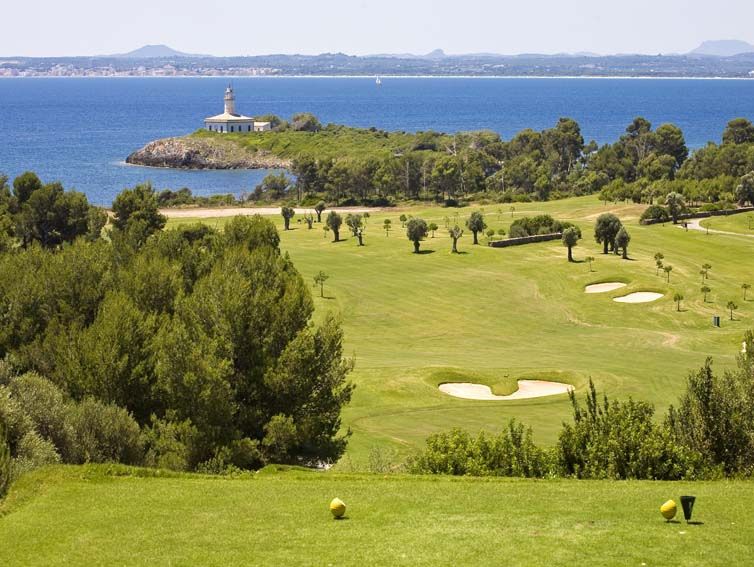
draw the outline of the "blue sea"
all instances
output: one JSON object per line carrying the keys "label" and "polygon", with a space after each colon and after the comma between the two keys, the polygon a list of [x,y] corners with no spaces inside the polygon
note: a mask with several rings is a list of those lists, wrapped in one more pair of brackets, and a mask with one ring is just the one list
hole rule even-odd
{"label": "blue sea", "polygon": [[[233,78],[239,112],[250,115],[274,113],[287,118],[298,111],[314,112],[322,121],[389,130],[419,131],[431,129],[447,132],[486,129],[497,131],[507,140],[523,128],[543,129],[553,126],[560,116],[572,117],[580,123],[585,139],[603,143],[615,141],[634,117],[642,115],[657,125],[670,121],[682,127],[689,147],[698,148],[710,141],[718,141],[728,120],[741,116],[754,120],[754,81],[746,80],[403,78],[384,78],[380,88],[372,78]],[[65,186],[85,192],[91,201],[107,206],[121,189],[149,180],[159,189],[189,187],[195,194],[234,193],[252,190],[265,175],[265,171],[179,171],[127,166],[123,161],[127,155],[153,139],[190,133],[202,126],[203,117],[221,112],[225,78],[68,78],[30,79],[0,79],[0,171],[12,177],[26,170],[35,170],[44,181],[60,180]]]}

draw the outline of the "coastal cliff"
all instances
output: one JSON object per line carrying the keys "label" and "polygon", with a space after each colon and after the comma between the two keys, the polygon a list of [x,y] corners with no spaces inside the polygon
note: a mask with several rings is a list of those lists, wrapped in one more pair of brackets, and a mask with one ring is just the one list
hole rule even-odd
{"label": "coastal cliff", "polygon": [[268,152],[260,150],[255,151],[246,149],[229,141],[214,138],[188,137],[176,137],[156,140],[129,155],[126,159],[126,163],[136,165],[156,167],[187,169],[251,169],[290,168],[291,160],[278,157]]}

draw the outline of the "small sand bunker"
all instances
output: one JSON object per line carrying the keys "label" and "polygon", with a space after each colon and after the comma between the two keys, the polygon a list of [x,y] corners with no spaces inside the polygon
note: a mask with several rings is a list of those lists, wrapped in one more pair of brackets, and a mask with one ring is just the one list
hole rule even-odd
{"label": "small sand bunker", "polygon": [[440,391],[449,395],[460,398],[474,400],[515,400],[536,398],[567,393],[573,390],[573,386],[564,383],[536,380],[519,380],[518,384],[519,388],[516,392],[506,396],[499,396],[492,393],[490,387],[481,384],[467,383],[444,383],[439,386]]}
{"label": "small sand bunker", "polygon": [[603,283],[588,285],[585,289],[585,293],[590,294],[604,293],[616,290],[621,288],[626,287],[627,284],[618,282],[607,282]]}
{"label": "small sand bunker", "polygon": [[663,294],[654,292],[636,292],[620,297],[614,298],[613,301],[623,303],[646,303],[655,301],[663,297]]}

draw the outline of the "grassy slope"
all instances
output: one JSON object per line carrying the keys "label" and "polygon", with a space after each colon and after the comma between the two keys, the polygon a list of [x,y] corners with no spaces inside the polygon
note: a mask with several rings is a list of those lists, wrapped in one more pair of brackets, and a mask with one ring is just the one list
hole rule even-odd
{"label": "grassy slope", "polygon": [[209,139],[219,139],[232,142],[251,151],[264,150],[282,158],[290,159],[303,155],[311,155],[319,158],[338,158],[346,156],[353,158],[378,157],[387,157],[398,151],[410,150],[415,138],[413,134],[394,132],[387,134],[383,132],[364,129],[341,127],[334,130],[325,130],[315,133],[298,131],[268,132],[250,134],[234,133],[223,134],[211,133],[201,129],[191,136]]}
{"label": "grassy slope", "polygon": [[[641,227],[637,223],[642,208],[633,205],[603,206],[594,196],[546,203],[516,204],[515,217],[543,212],[579,223],[586,235],[574,252],[577,260],[589,255],[597,257],[592,274],[585,263],[568,264],[560,241],[506,249],[471,246],[471,235],[465,234],[460,243],[461,255],[449,255],[450,241],[444,229],[421,245],[431,254],[413,255],[395,210],[373,215],[367,227],[364,249],[357,247],[355,238],[333,245],[318,226],[311,231],[293,221],[294,230],[282,233],[282,244],[308,282],[321,268],[331,276],[325,287],[326,299],[316,298],[318,314],[331,309],[341,313],[346,333],[346,352],[357,360],[353,380],[358,384],[352,404],[344,411],[344,422],[354,432],[346,458],[339,465],[344,469],[364,467],[372,447],[391,448],[404,455],[422,444],[428,434],[455,426],[496,429],[511,416],[533,425],[538,441],[552,443],[571,410],[566,396],[511,402],[474,402],[451,398],[437,391],[438,372],[454,371],[505,390],[516,377],[560,371],[581,390],[590,376],[609,396],[641,398],[656,403],[660,412],[676,401],[683,388],[688,370],[698,368],[708,354],[714,356],[717,366],[733,365],[743,332],[752,326],[753,302],[741,302],[740,282],[754,279],[749,259],[753,244],[749,238],[684,231],[670,225]],[[630,227],[632,261],[603,255],[591,236],[595,216],[607,210],[615,211]],[[582,288],[591,282],[629,281],[627,291],[658,290],[667,296],[652,304],[630,305],[610,301],[627,290],[587,296]],[[488,223],[494,228],[510,226],[509,205],[485,207]],[[674,267],[670,285],[655,275],[653,254],[661,250]],[[702,262],[712,263],[710,303],[703,304],[698,273]],[[436,208],[404,211],[444,225],[443,218],[455,210]],[[733,298],[742,306],[735,322],[726,321],[724,305]],[[684,294],[683,312],[676,312],[671,298],[676,289]],[[394,230],[387,239],[381,229],[383,218],[392,218]],[[713,329],[709,322],[713,313],[723,316],[723,329]],[[473,208],[459,210],[461,224]]]}
{"label": "grassy slope", "polygon": [[735,215],[715,217],[701,221],[701,226],[716,230],[733,232],[750,235],[754,236],[754,213],[744,213]]}
{"label": "grassy slope", "polygon": [[[432,478],[287,472],[233,480],[195,476],[148,478],[106,475],[103,467],[55,467],[29,474],[14,486],[0,518],[0,565],[106,565],[129,564],[158,565],[495,565],[741,565],[750,560],[754,551],[752,507],[754,498],[751,482],[710,482],[690,483]],[[697,496],[693,517],[704,525],[668,524],[658,515],[660,503],[687,493]],[[335,522],[326,507],[335,495],[348,504],[347,520]]]}

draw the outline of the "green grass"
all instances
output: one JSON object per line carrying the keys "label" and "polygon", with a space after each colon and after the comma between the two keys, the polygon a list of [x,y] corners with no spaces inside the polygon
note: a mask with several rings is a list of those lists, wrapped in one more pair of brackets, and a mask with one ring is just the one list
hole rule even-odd
{"label": "green grass", "polygon": [[713,230],[717,230],[733,232],[754,236],[754,213],[744,213],[733,215],[715,217],[701,221],[701,226],[707,228],[707,227]]}
{"label": "green grass", "polygon": [[230,141],[242,148],[252,151],[265,151],[282,158],[291,159],[306,155],[319,159],[332,158],[340,158],[346,155],[350,158],[386,158],[396,153],[411,150],[416,138],[414,134],[398,132],[388,133],[340,126],[333,129],[325,129],[319,132],[290,131],[274,132],[260,132],[251,134],[235,133],[220,134],[199,130],[190,136],[200,138],[222,140],[224,143]]}
{"label": "green grass", "polygon": [[[0,564],[5,565],[436,565],[707,565],[741,565],[750,561],[754,550],[753,484],[749,482],[700,482],[696,483],[438,478],[291,472],[270,472],[237,479],[191,475],[154,476],[153,472],[92,466],[48,468],[25,476],[13,487],[0,515]],[[693,519],[704,524],[665,523],[658,508],[666,499],[678,500],[683,493],[697,496]],[[347,520],[334,521],[327,506],[335,495],[347,502]]]}
{"label": "green grass", "polygon": [[[512,220],[524,215],[544,213],[579,224],[585,235],[574,252],[577,263],[568,264],[565,249],[559,241],[502,249],[471,245],[469,232],[460,240],[460,255],[450,255],[450,240],[444,228],[444,217],[461,224],[473,209],[422,208],[397,209],[371,215],[363,248],[343,230],[344,241],[336,244],[325,238],[320,224],[311,230],[293,221],[291,231],[282,231],[282,218],[271,217],[281,228],[282,244],[307,282],[321,269],[331,276],[325,285],[325,299],[315,297],[318,318],[329,310],[341,314],[345,331],[347,356],[354,356],[357,365],[351,377],[357,386],[352,403],[344,410],[344,424],[354,432],[341,468],[363,470],[374,447],[393,452],[396,463],[422,445],[428,435],[457,425],[472,430],[497,430],[512,416],[533,426],[537,442],[553,444],[563,421],[571,416],[567,395],[511,402],[458,400],[441,393],[436,387],[443,372],[473,378],[507,393],[511,379],[556,372],[582,392],[590,377],[610,397],[649,400],[662,412],[682,394],[688,372],[702,365],[706,356],[712,355],[718,368],[733,365],[745,331],[752,326],[754,302],[742,302],[740,284],[750,278],[751,239],[683,230],[671,225],[642,227],[637,223],[643,207],[634,205],[604,205],[594,196],[543,203],[518,204],[513,218],[507,205],[483,206],[489,226],[508,228]],[[630,261],[604,254],[592,237],[594,218],[605,210],[617,213],[631,232]],[[421,244],[429,254],[414,255],[397,218],[403,213],[420,216],[443,227]],[[632,305],[615,303],[611,298],[635,291],[659,291],[666,296],[655,303]],[[586,295],[584,285],[608,281],[625,281],[629,286],[611,293]],[[653,255],[660,250],[673,267],[670,284],[656,273]],[[713,265],[707,285],[713,289],[707,303],[703,303],[699,270],[706,261]],[[734,321],[728,321],[725,305],[731,298],[741,306]],[[387,238],[382,228],[383,218],[391,218],[394,229]],[[677,313],[672,297],[677,290],[686,297]],[[722,329],[712,328],[711,317],[717,314],[723,318]],[[588,255],[596,257],[592,273],[582,259]],[[211,219],[209,223],[220,227],[226,219]]]}

